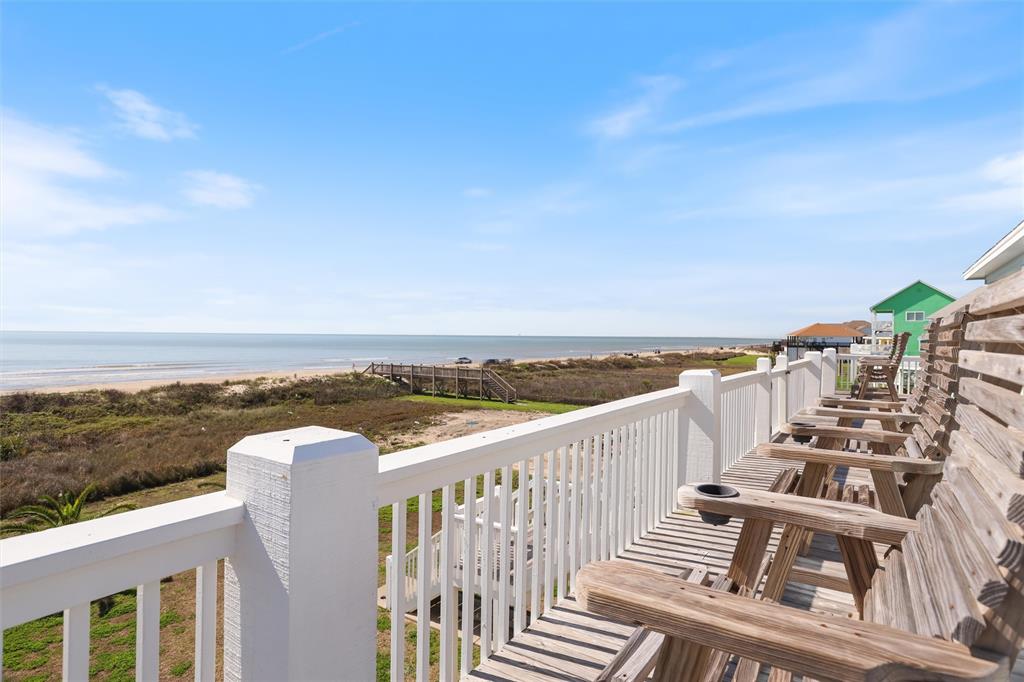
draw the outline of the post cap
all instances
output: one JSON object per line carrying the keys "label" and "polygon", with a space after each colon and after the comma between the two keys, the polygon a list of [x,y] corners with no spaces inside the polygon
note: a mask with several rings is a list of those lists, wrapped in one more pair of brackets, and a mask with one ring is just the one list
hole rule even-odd
{"label": "post cap", "polygon": [[335,429],[317,426],[307,426],[298,428],[247,436],[230,448],[228,453],[255,457],[286,464],[293,464],[372,450],[376,455],[376,446],[362,435]]}

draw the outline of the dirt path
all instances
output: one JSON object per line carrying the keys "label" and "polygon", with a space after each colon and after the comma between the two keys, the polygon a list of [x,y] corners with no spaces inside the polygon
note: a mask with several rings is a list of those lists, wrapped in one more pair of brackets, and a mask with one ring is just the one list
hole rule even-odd
{"label": "dirt path", "polygon": [[378,443],[382,448],[386,446],[389,451],[400,450],[450,439],[471,434],[530,421],[551,415],[543,412],[484,410],[473,409],[456,412],[445,413],[434,418],[429,423],[411,431],[393,436],[384,443]]}

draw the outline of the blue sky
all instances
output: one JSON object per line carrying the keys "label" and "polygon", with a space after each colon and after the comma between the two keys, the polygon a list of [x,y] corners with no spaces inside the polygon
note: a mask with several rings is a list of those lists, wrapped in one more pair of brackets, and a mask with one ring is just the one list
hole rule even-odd
{"label": "blue sky", "polygon": [[411,4],[6,3],[2,6],[2,294],[6,329],[191,331],[774,336],[811,322],[867,317],[867,307],[918,277],[958,295],[974,286],[959,279],[963,269],[1024,216],[1024,3]]}

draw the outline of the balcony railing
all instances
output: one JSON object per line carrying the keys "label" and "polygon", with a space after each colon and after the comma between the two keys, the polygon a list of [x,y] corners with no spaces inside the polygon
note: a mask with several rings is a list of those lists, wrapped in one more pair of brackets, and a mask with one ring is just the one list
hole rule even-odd
{"label": "balcony railing", "polygon": [[[865,353],[839,353],[836,378],[836,384],[837,390],[846,391],[852,387],[857,375],[859,360]],[[916,356],[906,356],[902,360],[896,376],[896,384],[898,392],[902,395],[908,394],[913,390],[916,376],[920,368],[920,358]]]}
{"label": "balcony railing", "polygon": [[[677,387],[384,456],[361,435],[314,427],[247,437],[228,450],[226,491],[0,541],[0,611],[3,629],[64,610],[64,679],[88,677],[90,601],[131,587],[138,587],[137,678],[158,677],[160,579],[197,566],[195,679],[214,679],[218,560],[224,559],[223,673],[226,680],[375,678],[378,509],[391,506],[391,555],[385,584],[391,613],[390,678],[404,680],[407,661],[421,680],[431,677],[430,632],[440,629],[437,676],[450,681],[474,668],[474,642],[485,661],[574,588],[575,573],[587,562],[616,557],[672,512],[675,488],[688,481],[715,480],[753,446],[768,439],[782,421],[846,381],[857,360],[830,350],[796,361],[759,359],[756,370],[722,379],[715,370],[684,371]],[[408,653],[405,622],[414,611],[416,636]],[[416,548],[407,552],[406,537],[416,537]],[[406,528],[415,505],[415,528]]]}

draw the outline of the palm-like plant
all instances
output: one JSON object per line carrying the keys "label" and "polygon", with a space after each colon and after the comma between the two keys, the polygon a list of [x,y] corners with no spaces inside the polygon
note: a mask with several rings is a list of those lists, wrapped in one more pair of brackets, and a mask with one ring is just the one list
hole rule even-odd
{"label": "palm-like plant", "polygon": [[0,535],[14,535],[34,532],[39,530],[67,525],[94,518],[100,518],[119,511],[135,509],[135,505],[126,503],[117,505],[101,513],[84,518],[82,514],[84,505],[95,491],[95,484],[90,483],[77,495],[67,492],[62,492],[55,497],[46,495],[40,498],[38,504],[22,506],[11,513],[9,517],[17,522],[4,524],[0,529]]}

